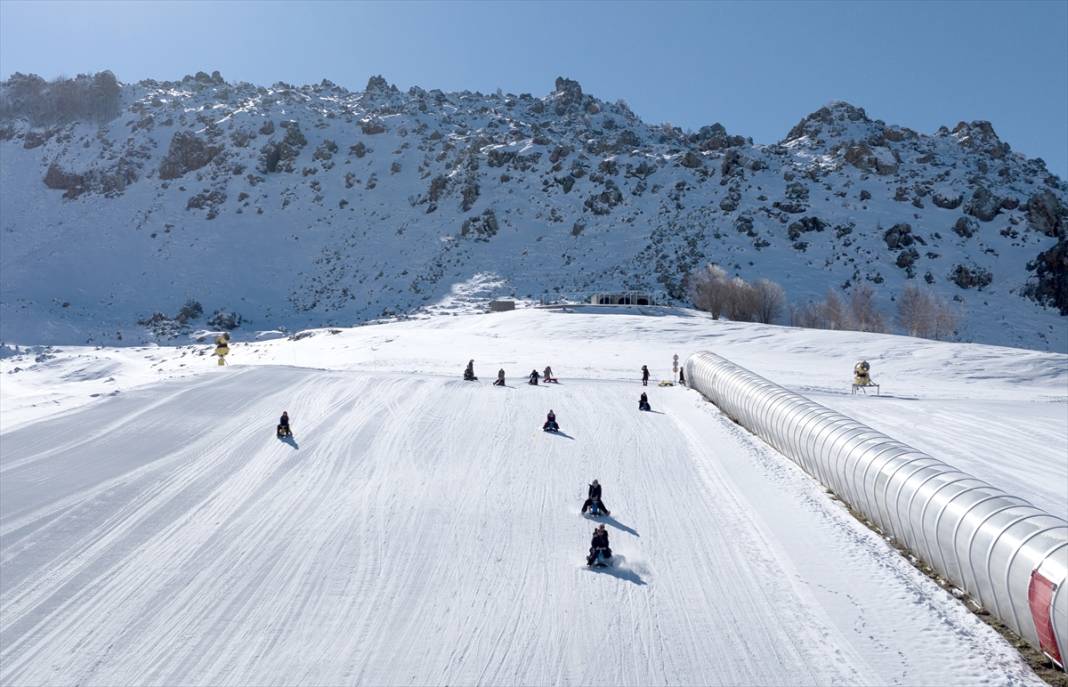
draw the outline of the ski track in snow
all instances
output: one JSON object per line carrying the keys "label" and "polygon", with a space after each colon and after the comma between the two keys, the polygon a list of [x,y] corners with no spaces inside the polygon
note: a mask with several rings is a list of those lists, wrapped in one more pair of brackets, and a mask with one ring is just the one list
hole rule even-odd
{"label": "ski track in snow", "polygon": [[[570,380],[558,386],[496,388],[433,376],[318,371],[278,367],[224,369],[216,376],[151,386],[4,434],[0,466],[0,683],[61,685],[482,684],[784,684],[1041,684],[1016,653],[993,632],[824,496],[818,484],[728,421],[694,391],[648,388],[655,413],[638,413],[636,383]],[[595,477],[604,485],[612,547],[625,560],[605,571],[587,571],[583,561],[594,524],[578,514],[587,483]],[[294,444],[273,437],[274,422],[284,408],[293,417]],[[539,431],[548,408],[556,409],[565,437]]]}

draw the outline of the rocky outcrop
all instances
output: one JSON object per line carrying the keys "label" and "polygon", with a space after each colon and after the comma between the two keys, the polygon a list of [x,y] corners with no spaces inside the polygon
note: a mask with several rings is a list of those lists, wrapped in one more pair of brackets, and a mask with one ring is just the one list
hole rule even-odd
{"label": "rocky outcrop", "polygon": [[949,197],[937,192],[932,195],[932,202],[938,207],[951,210],[960,207],[963,201],[963,197],[960,195]]}
{"label": "rocky outcrop", "polygon": [[577,81],[562,77],[557,77],[555,81],[555,90],[551,97],[554,103],[554,113],[558,116],[563,116],[571,112],[584,111],[587,97],[583,93],[581,86]]}
{"label": "rocky outcrop", "polygon": [[847,123],[871,123],[863,108],[856,107],[844,102],[838,101],[824,107],[808,115],[792,128],[782,143],[794,141],[806,136],[813,139],[819,139],[827,133],[832,133],[835,128]]}
{"label": "rocky outcrop", "polygon": [[1000,212],[1001,208],[1002,199],[996,196],[992,193],[984,186],[977,186],[973,192],[970,198],[963,208],[965,213],[985,222],[991,221]]}
{"label": "rocky outcrop", "polygon": [[1065,237],[1068,233],[1068,210],[1052,192],[1046,190],[1031,196],[1026,207],[1028,223],[1032,229],[1046,236],[1053,237]]}
{"label": "rocky outcrop", "polygon": [[171,140],[167,154],[160,163],[159,172],[159,178],[164,180],[175,179],[209,164],[218,153],[220,148],[210,145],[195,134],[189,131],[182,130],[175,133]]}
{"label": "rocky outcrop", "polygon": [[950,280],[962,289],[981,289],[991,284],[993,280],[993,275],[989,270],[975,265],[970,265],[956,264],[949,276]]}
{"label": "rocky outcrop", "polygon": [[883,238],[888,250],[897,251],[903,248],[910,246],[914,243],[914,238],[912,234],[912,227],[906,223],[899,223],[884,232]]}
{"label": "rocky outcrop", "polygon": [[308,143],[297,121],[288,121],[281,124],[287,132],[281,141],[270,140],[261,150],[259,161],[259,170],[264,173],[291,172],[295,170],[295,162],[303,147]]}
{"label": "rocky outcrop", "polygon": [[979,231],[979,225],[977,221],[970,217],[963,216],[958,218],[953,227],[954,232],[963,238],[970,238]]}
{"label": "rocky outcrop", "polygon": [[1068,238],[1062,237],[1053,247],[1039,254],[1035,260],[1028,264],[1028,270],[1035,272],[1025,291],[1026,295],[1040,303],[1057,309],[1061,315],[1068,315]]}
{"label": "rocky outcrop", "polygon": [[722,124],[716,123],[711,125],[701,127],[698,132],[689,136],[689,142],[694,145],[701,151],[717,151],[732,147],[743,146],[747,140],[741,136],[730,136]]}
{"label": "rocky outcrop", "polygon": [[874,172],[880,175],[886,175],[895,174],[900,167],[892,151],[884,147],[878,147],[874,150],[866,144],[862,143],[853,145],[847,148],[843,157],[846,162],[864,171]]}
{"label": "rocky outcrop", "polygon": [[[968,123],[960,121],[949,134],[957,140],[961,146],[976,152],[982,153],[996,159],[1002,159],[1011,151],[1010,147],[999,139],[990,122],[986,121],[975,121]],[[939,133],[945,132],[944,127]]]}
{"label": "rocky outcrop", "polygon": [[464,220],[461,229],[460,236],[467,238],[472,238],[477,241],[487,242],[498,233],[499,227],[496,216],[493,210],[487,209],[482,214]]}
{"label": "rocky outcrop", "polygon": [[82,175],[65,171],[57,163],[52,163],[49,167],[43,181],[48,188],[65,191],[64,198],[75,198],[85,190],[85,180]]}

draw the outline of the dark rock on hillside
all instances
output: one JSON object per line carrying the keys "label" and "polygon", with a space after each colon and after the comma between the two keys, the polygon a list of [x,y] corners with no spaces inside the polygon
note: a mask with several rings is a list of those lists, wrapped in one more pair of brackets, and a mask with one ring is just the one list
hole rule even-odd
{"label": "dark rock on hillside", "polygon": [[1026,295],[1040,303],[1056,308],[1061,315],[1068,315],[1068,238],[1062,237],[1053,247],[1042,253],[1027,267],[1034,272],[1034,277],[1025,290]]}
{"label": "dark rock on hillside", "polygon": [[47,187],[53,189],[66,191],[63,197],[70,198],[74,198],[81,194],[85,189],[85,181],[82,175],[64,171],[57,163],[52,163],[49,167],[43,181]]}
{"label": "dark rock on hillside", "polygon": [[945,209],[956,209],[963,203],[963,197],[959,195],[952,197],[946,197],[939,193],[934,193],[932,196],[932,202],[938,207]]}
{"label": "dark rock on hillside", "polygon": [[964,205],[964,212],[982,221],[987,222],[993,220],[996,215],[1000,212],[1002,200],[989,191],[985,186],[978,186],[973,192],[971,197],[968,202]]}
{"label": "dark rock on hillside", "polygon": [[1027,204],[1027,216],[1028,222],[1033,229],[1049,237],[1063,237],[1068,235],[1068,211],[1051,191],[1044,191],[1031,196]]}
{"label": "dark rock on hillside", "polygon": [[159,169],[159,178],[166,180],[178,178],[189,172],[202,168],[209,163],[218,153],[220,148],[209,145],[194,133],[182,130],[175,133],[171,140],[167,155],[161,161]]}
{"label": "dark rock on hillside", "polygon": [[962,216],[958,218],[953,227],[953,231],[960,236],[964,238],[970,238],[979,231],[979,225],[977,221],[970,217]]}
{"label": "dark rock on hillside", "polygon": [[974,265],[968,266],[959,264],[954,267],[949,276],[950,280],[962,289],[969,289],[974,288],[981,289],[989,285],[993,280],[993,276],[990,271]]}
{"label": "dark rock on hillside", "polygon": [[912,227],[906,223],[901,223],[893,226],[885,232],[883,237],[888,249],[894,251],[907,247],[913,244]]}
{"label": "dark rock on hillside", "polygon": [[470,237],[477,241],[487,241],[498,233],[499,227],[494,211],[490,209],[486,209],[482,214],[466,219],[463,223],[460,234],[463,237]]}
{"label": "dark rock on hillside", "polygon": [[747,142],[743,136],[730,136],[722,124],[717,123],[701,127],[698,132],[689,137],[689,141],[702,151],[714,151],[743,145]]}

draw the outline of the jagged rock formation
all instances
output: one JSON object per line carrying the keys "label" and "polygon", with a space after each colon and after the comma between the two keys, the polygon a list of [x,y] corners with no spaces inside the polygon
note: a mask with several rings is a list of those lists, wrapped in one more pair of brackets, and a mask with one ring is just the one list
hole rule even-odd
{"label": "jagged rock formation", "polygon": [[244,328],[346,324],[434,304],[464,282],[494,285],[484,296],[542,297],[615,288],[656,289],[684,303],[686,274],[711,260],[746,278],[768,277],[782,283],[793,301],[866,282],[877,285],[885,309],[905,281],[918,279],[967,310],[962,336],[990,342],[1064,349],[1063,314],[1068,312],[1064,262],[1068,187],[1038,160],[1016,155],[987,122],[960,123],[928,135],[871,119],[863,109],[839,101],[806,116],[777,144],[758,144],[715,123],[693,132],[642,122],[622,101],[606,103],[562,76],[548,95],[400,90],[377,75],[358,93],[333,84],[257,86],[202,72],[179,81],[119,84],[106,76],[79,77],[74,105],[54,96],[66,87],[19,74],[0,85],[0,244],[2,336],[59,340],[80,337],[138,339],[137,322],[195,297],[212,312],[240,313]]}

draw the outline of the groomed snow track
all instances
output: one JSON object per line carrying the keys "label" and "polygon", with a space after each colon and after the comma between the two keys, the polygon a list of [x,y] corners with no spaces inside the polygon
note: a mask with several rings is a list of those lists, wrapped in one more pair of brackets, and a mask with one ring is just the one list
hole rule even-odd
{"label": "groomed snow track", "polygon": [[[742,431],[693,391],[649,388],[654,413],[638,413],[635,382],[566,380],[559,386],[497,388],[438,377],[262,367],[219,371],[210,377],[153,386],[0,435],[0,681],[3,685],[534,684],[783,684],[1040,684],[1017,654],[990,629],[912,568],[791,464]],[[604,484],[612,546],[624,561],[606,572],[591,572],[582,565],[593,524],[578,513],[589,479]],[[285,444],[273,436],[274,422],[284,408],[292,416],[296,442]],[[544,434],[538,427],[548,408],[555,408],[565,435]]]}

